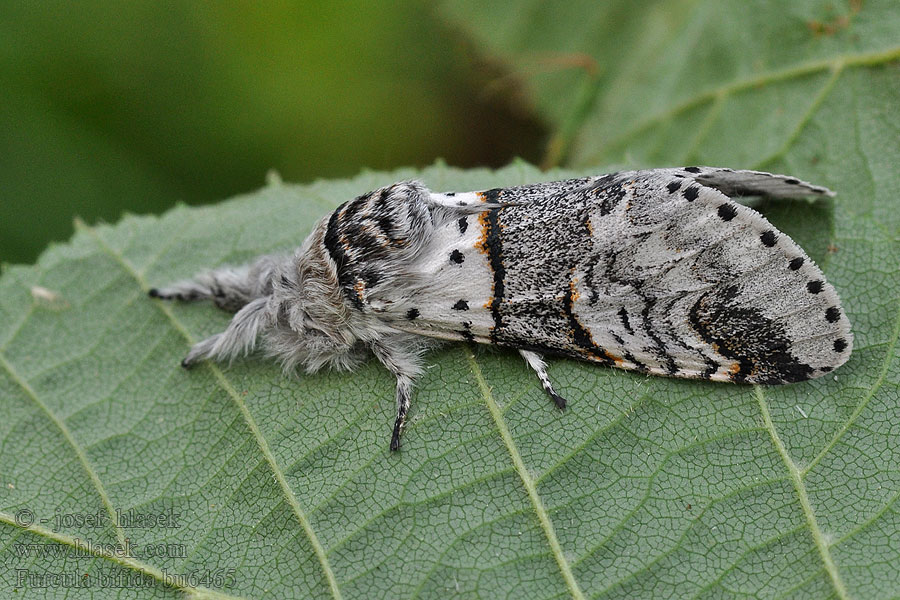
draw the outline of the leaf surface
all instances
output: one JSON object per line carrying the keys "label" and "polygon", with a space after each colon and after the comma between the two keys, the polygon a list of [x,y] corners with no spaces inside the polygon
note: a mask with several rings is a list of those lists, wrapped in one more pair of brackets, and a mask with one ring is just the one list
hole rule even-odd
{"label": "leaf surface", "polygon": [[[4,585],[36,597],[74,597],[77,590],[15,583],[22,573],[72,573],[99,598],[202,596],[208,588],[231,597],[599,598],[656,597],[890,598],[900,595],[895,565],[900,563],[900,451],[900,364],[896,357],[900,322],[900,123],[896,25],[882,4],[867,1],[847,26],[829,35],[815,33],[807,21],[834,22],[822,3],[793,3],[781,19],[765,19],[784,4],[744,13],[734,1],[643,4],[649,25],[637,28],[635,3],[610,3],[601,11],[561,7],[549,19],[541,5],[457,3],[446,11],[464,17],[471,36],[488,50],[517,65],[524,48],[590,53],[606,68],[593,80],[577,70],[551,72],[534,86],[538,108],[560,131],[560,156],[568,156],[578,170],[542,172],[521,162],[496,172],[431,167],[297,186],[276,185],[210,208],[173,210],[161,217],[128,217],[115,226],[82,227],[70,244],[51,247],[34,267],[8,267],[0,278],[0,476],[0,533]],[[229,317],[210,306],[165,304],[147,299],[146,290],[216,264],[243,262],[261,253],[296,246],[317,219],[345,199],[387,183],[416,176],[436,190],[482,189],[598,172],[610,161],[653,166],[695,162],[787,172],[836,190],[836,199],[820,202],[764,202],[759,209],[810,253],[839,292],[855,333],[854,356],[831,377],[784,387],[753,387],[653,378],[566,360],[552,360],[551,376],[571,407],[557,413],[522,360],[508,351],[452,345],[430,355],[399,456],[387,451],[393,408],[393,380],[372,360],[352,375],[329,373],[285,378],[276,366],[257,359],[184,371],[177,365],[191,343],[224,328]],[[117,511],[172,516],[172,527],[111,527],[107,517]],[[129,540],[136,557],[123,559],[101,547]],[[97,528],[68,516],[107,515]],[[102,586],[103,577],[147,585]],[[37,522],[27,528],[19,522],[29,510]],[[688,44],[712,35],[717,44]]]}
{"label": "leaf surface", "polygon": [[[244,262],[257,254],[298,244],[317,218],[346,198],[395,180],[418,176],[434,189],[479,189],[570,176],[572,172],[543,173],[521,162],[496,172],[455,170],[442,166],[298,186],[276,185],[212,208],[178,208],[161,217],[128,217],[116,226],[82,227],[70,244],[49,249],[35,267],[10,267],[0,280],[0,384],[7,416],[1,423],[6,582],[16,578],[15,568],[51,573],[75,567],[97,582],[112,573],[150,573],[145,593],[167,598],[179,590],[165,585],[166,573],[230,573],[218,590],[243,597],[443,597],[449,593],[490,598],[514,588],[525,597],[614,597],[648,593],[705,596],[733,590],[760,593],[796,590],[839,596],[842,589],[882,590],[897,552],[890,546],[896,493],[897,307],[896,267],[884,261],[890,246],[871,219],[868,237],[834,238],[840,251],[827,255],[834,211],[847,191],[830,203],[773,205],[767,214],[820,257],[843,295],[858,339],[854,356],[833,377],[776,389],[651,378],[573,361],[554,360],[551,373],[571,408],[556,412],[521,359],[509,352],[452,345],[430,355],[401,454],[386,451],[393,411],[393,379],[372,360],[352,375],[330,373],[286,378],[275,365],[256,359],[186,371],[177,365],[191,343],[224,328],[229,317],[211,306],[161,303],[145,297],[148,288],[217,264]],[[177,550],[157,556],[50,559],[15,555],[42,543],[72,548],[75,538],[97,544],[129,540],[139,552],[167,543]],[[54,516],[115,511],[179,515],[177,527],[119,528],[56,523]],[[26,530],[15,523],[23,509],[50,522]],[[880,274],[880,290],[855,292],[854,281]],[[53,302],[31,294],[36,285],[57,295]],[[868,564],[876,547],[884,571]]]}
{"label": "leaf surface", "polygon": [[[900,48],[900,23],[892,0],[834,2],[822,0],[743,2],[739,0],[678,0],[667,2],[616,0],[600,3],[584,0],[562,3],[546,3],[523,0],[485,3],[474,0],[443,1],[440,14],[474,39],[475,46],[509,64],[529,85],[537,111],[555,127],[556,135],[546,158],[554,165],[563,158],[569,166],[695,164],[719,163],[747,168],[776,164],[797,148],[801,134],[835,126],[828,118],[831,105],[853,115],[859,107],[854,103],[896,80]],[[830,149],[817,147],[822,140],[816,138],[800,157],[825,161]]]}

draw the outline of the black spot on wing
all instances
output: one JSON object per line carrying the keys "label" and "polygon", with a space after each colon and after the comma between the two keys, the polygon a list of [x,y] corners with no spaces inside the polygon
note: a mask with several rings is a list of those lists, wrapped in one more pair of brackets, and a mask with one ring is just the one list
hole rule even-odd
{"label": "black spot on wing", "polygon": [[690,166],[692,167],[684,167],[683,170],[690,173],[698,173],[702,170],[700,168],[695,166]]}
{"label": "black spot on wing", "polygon": [[468,226],[468,222],[467,217],[460,217],[458,221],[458,226],[460,233],[460,234],[464,234],[467,230]]}
{"label": "black spot on wing", "polygon": [[789,262],[789,268],[795,271],[800,269],[804,263],[804,257],[796,257]]}
{"label": "black spot on wing", "polygon": [[451,252],[449,257],[450,261],[456,264],[462,264],[465,259],[464,255],[457,249],[455,249]]}
{"label": "black spot on wing", "polygon": [[691,185],[682,192],[683,197],[689,202],[695,201],[699,194],[700,187],[695,185]]}
{"label": "black spot on wing", "polygon": [[841,314],[840,310],[836,307],[829,307],[826,311],[825,316],[827,321],[832,323],[837,322],[840,318]]}
{"label": "black spot on wing", "polygon": [[760,239],[763,244],[768,247],[774,247],[777,242],[777,237],[773,230],[767,230],[760,235]]}
{"label": "black spot on wing", "polygon": [[717,212],[719,216],[722,220],[727,222],[733,219],[736,215],[736,210],[734,206],[729,203],[723,203],[718,207]]}
{"label": "black spot on wing", "polygon": [[809,293],[814,294],[818,294],[823,290],[824,284],[823,280],[814,280],[809,282],[808,282],[806,286]]}
{"label": "black spot on wing", "polygon": [[833,347],[835,352],[840,353],[846,349],[848,345],[846,340],[842,338],[838,338],[840,339],[835,340]]}
{"label": "black spot on wing", "polygon": [[410,308],[407,312],[406,317],[409,320],[415,320],[420,315],[420,311],[418,309],[414,308]]}
{"label": "black spot on wing", "polygon": [[681,182],[679,181],[674,181],[670,183],[666,186],[666,187],[669,192],[670,193],[674,193],[679,190],[681,186]]}
{"label": "black spot on wing", "polygon": [[463,299],[459,299],[451,308],[458,311],[467,311],[469,308],[467,301]]}

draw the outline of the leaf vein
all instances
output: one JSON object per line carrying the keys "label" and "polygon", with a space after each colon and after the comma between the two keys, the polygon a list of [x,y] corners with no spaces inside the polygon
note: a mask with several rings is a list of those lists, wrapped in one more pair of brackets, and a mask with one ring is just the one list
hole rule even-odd
{"label": "leaf vein", "polygon": [[846,541],[862,531],[880,518],[894,506],[900,497],[900,490],[885,503],[885,505],[870,517],[836,540],[834,541],[832,545],[837,545]]}
{"label": "leaf vein", "polygon": [[[789,68],[739,80],[705,91],[685,100],[670,108],[649,117],[607,143],[605,147],[614,147],[619,145],[660,123],[671,119],[684,112],[716,99],[721,94],[731,95],[746,90],[793,78],[801,77],[821,71],[835,68],[839,65],[843,68],[849,66],[869,66],[888,62],[900,58],[900,47],[895,47],[884,51],[878,52],[846,55],[799,64]],[[588,164],[595,164],[602,153],[598,153],[583,161],[578,161]]]}
{"label": "leaf vein", "polygon": [[738,554],[728,567],[723,570],[719,575],[697,590],[692,598],[699,598],[714,587],[722,582],[725,577],[736,569],[742,560],[743,560],[751,553],[764,548],[778,542],[782,542],[784,537],[797,533],[805,529],[805,525],[802,524],[790,529],[779,533],[756,544],[749,545]]}
{"label": "leaf vein", "polygon": [[788,471],[794,487],[797,493],[801,508],[806,520],[815,545],[837,596],[842,600],[849,600],[849,595],[831,555],[828,543],[823,532],[820,528],[812,508],[802,476],[801,472],[789,455],[774,426],[762,388],[754,385],[754,391],[763,420],[772,440]]}
{"label": "leaf vein", "polygon": [[[574,561],[573,565],[578,565],[610,541],[614,535],[621,531],[629,519],[652,498],[651,490],[656,478],[663,470],[669,460],[683,453],[704,445],[708,443],[714,443],[742,433],[746,433],[762,431],[762,428],[748,428],[729,432],[715,437],[697,441],[669,452],[656,468],[646,476],[647,484],[643,495],[639,502],[608,532],[604,539],[594,545],[581,557]],[[782,479],[769,479],[747,486],[739,487],[727,494],[713,500],[712,504],[731,497],[745,490],[780,481]],[[675,547],[655,559],[646,566],[652,565],[675,549]],[[700,512],[701,516],[706,509]],[[606,589],[611,589],[615,584]],[[637,479],[635,476],[630,479]]]}
{"label": "leaf vein", "polygon": [[585,600],[585,596],[575,578],[568,560],[564,555],[551,520],[542,500],[537,492],[534,480],[528,471],[516,446],[498,406],[478,364],[472,352],[467,352],[466,356],[488,408],[495,422],[535,511],[571,595],[575,600]]}
{"label": "leaf vein", "polygon": [[17,524],[14,516],[4,512],[0,511],[0,522],[9,525],[22,532],[26,531],[35,535],[73,548],[81,552],[91,554],[99,559],[103,559],[125,568],[139,572],[152,578],[164,586],[173,589],[192,594],[199,594],[205,598],[220,600],[233,600],[241,597],[227,594],[208,588],[191,586],[179,578],[167,577],[164,571],[134,558],[119,555],[94,544],[88,545],[76,538],[33,524],[25,528]]}
{"label": "leaf vein", "polygon": [[117,515],[106,490],[97,473],[80,444],[76,440],[66,425],[39,397],[32,387],[17,372],[0,351],[0,364],[13,380],[34,402],[62,434],[64,438],[74,451],[80,463],[96,489],[103,504],[110,516],[112,525],[118,542],[124,546],[126,542],[126,537],[122,528],[118,522]]}
{"label": "leaf vein", "polygon": [[[212,371],[221,388],[231,397],[247,424],[287,501],[304,531],[317,557],[328,583],[332,596],[337,600],[341,600],[341,594],[333,571],[324,549],[292,489],[286,479],[257,423],[239,394],[221,370],[215,364],[208,364],[208,368]],[[76,227],[85,232],[95,241],[99,249],[110,256],[127,273],[135,280],[141,290],[148,291],[149,287],[141,275],[123,256],[108,245],[94,229],[82,223],[76,222]],[[167,316],[173,328],[180,332],[188,343],[193,343],[192,336],[177,319],[169,307],[159,302],[154,303]]]}
{"label": "leaf vein", "polygon": [[810,470],[816,466],[825,455],[849,430],[877,392],[883,385],[889,371],[890,366],[896,358],[894,351],[900,334],[900,310],[898,310],[894,325],[880,373],[870,389],[856,407],[848,419],[825,446],[801,472],[801,476],[805,476]]}
{"label": "leaf vein", "polygon": [[827,97],[840,77],[846,64],[840,62],[832,66],[831,70],[831,74],[813,100],[808,109],[799,120],[797,124],[788,136],[782,146],[774,152],[754,165],[754,170],[761,170],[767,165],[781,158],[788,152],[821,105]]}
{"label": "leaf vein", "polygon": [[[592,598],[597,598],[606,594],[615,588],[620,587],[629,581],[636,579],[640,574],[649,572],[652,567],[672,555],[681,548],[683,543],[691,531],[691,527],[687,527],[675,541],[672,547],[663,552],[641,567],[603,589],[599,593],[592,596]],[[708,511],[722,502],[732,498],[744,492],[782,482],[787,478],[775,478],[761,481],[735,489],[730,492],[712,500],[694,517],[690,520],[691,524],[699,521],[706,515]],[[649,492],[642,500],[641,505],[650,497]],[[602,544],[591,549],[591,553],[595,552]],[[624,525],[624,521],[617,527],[618,531]],[[789,534],[793,530],[783,533],[783,535]],[[579,562],[587,558],[586,556],[581,558]],[[608,536],[604,543],[612,536]],[[652,475],[658,474],[659,470]],[[628,515],[634,514],[635,510]]]}

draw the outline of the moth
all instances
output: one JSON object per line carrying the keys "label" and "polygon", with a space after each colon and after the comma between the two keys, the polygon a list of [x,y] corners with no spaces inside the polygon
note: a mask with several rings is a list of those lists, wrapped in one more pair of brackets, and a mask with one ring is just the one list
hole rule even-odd
{"label": "moth", "polygon": [[830,190],[783,175],[723,168],[689,167],[634,171],[475,192],[435,194],[418,181],[399,182],[349,200],[321,219],[293,254],[263,256],[247,266],[219,268],[150,292],[150,297],[191,301],[206,299],[235,314],[226,330],[195,344],[181,363],[187,368],[204,359],[230,360],[260,347],[289,370],[302,365],[310,374],[325,366],[350,371],[371,351],[396,378],[396,414],[389,449],[398,450],[415,378],[422,372],[423,352],[443,341],[464,341],[515,348],[534,371],[547,394],[562,409],[566,404],[549,379],[543,355],[565,356],[655,375],[760,384],[794,383],[826,374],[847,361],[853,347],[850,325],[835,291],[801,248],[752,208],[735,203],[731,197],[749,195],[782,198],[834,195]]}

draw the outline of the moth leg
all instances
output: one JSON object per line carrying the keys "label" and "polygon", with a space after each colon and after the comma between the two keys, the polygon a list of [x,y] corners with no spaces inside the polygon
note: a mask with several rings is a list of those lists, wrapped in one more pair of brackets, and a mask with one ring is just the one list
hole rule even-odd
{"label": "moth leg", "polygon": [[372,344],[372,350],[378,359],[396,378],[396,396],[397,414],[394,425],[390,445],[390,450],[395,451],[399,449],[401,433],[405,425],[405,420],[411,404],[411,392],[414,379],[421,372],[420,355],[411,345],[405,344],[403,338],[397,338],[387,338]]}
{"label": "moth leg", "polygon": [[526,362],[536,373],[544,390],[556,404],[561,409],[565,408],[567,403],[566,399],[557,394],[550,381],[546,369],[547,366],[540,355],[534,352],[526,350],[519,350],[519,352]]}
{"label": "moth leg", "polygon": [[272,288],[271,279],[276,267],[285,259],[275,256],[262,256],[252,264],[236,267],[225,267],[200,273],[193,278],[179,281],[169,286],[150,289],[148,293],[151,297],[169,300],[194,301],[210,299],[221,309],[231,312],[235,312],[252,300],[270,294]]}
{"label": "moth leg", "polygon": [[231,360],[238,356],[247,354],[255,347],[258,337],[262,330],[270,325],[273,320],[271,312],[267,309],[268,297],[262,297],[249,302],[235,314],[225,331],[210,337],[194,345],[181,363],[182,367],[189,368],[198,362],[205,359],[222,360],[226,359]]}

